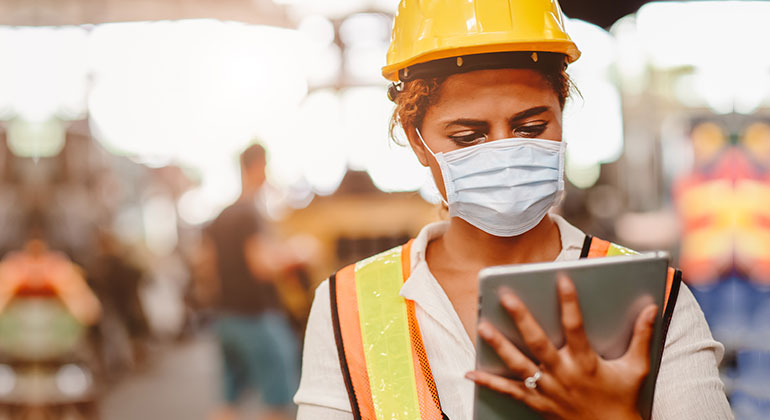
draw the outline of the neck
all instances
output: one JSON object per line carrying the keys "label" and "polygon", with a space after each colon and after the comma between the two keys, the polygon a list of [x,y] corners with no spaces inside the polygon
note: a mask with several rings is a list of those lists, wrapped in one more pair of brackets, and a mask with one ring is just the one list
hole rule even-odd
{"label": "neck", "polygon": [[449,228],[441,238],[435,241],[435,246],[440,247],[440,253],[446,257],[441,261],[447,261],[449,265],[475,270],[494,265],[517,264],[524,263],[553,261],[558,255],[561,250],[561,241],[558,227],[555,221],[547,214],[542,221],[532,229],[518,236],[510,237],[498,237],[487,233],[476,228],[460,218],[451,218]]}

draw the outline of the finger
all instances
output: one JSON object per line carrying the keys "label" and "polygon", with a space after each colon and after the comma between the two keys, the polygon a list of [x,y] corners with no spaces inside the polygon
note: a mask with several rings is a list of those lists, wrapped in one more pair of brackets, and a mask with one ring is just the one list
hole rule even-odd
{"label": "finger", "polygon": [[492,325],[488,321],[482,320],[478,326],[478,332],[481,338],[491,346],[500,357],[508,368],[519,378],[525,378],[534,374],[537,370],[535,364],[528,358]]}
{"label": "finger", "polygon": [[534,410],[541,413],[554,412],[554,403],[535,389],[529,389],[521,382],[512,380],[485,372],[479,371],[472,371],[467,373],[465,377],[471,380],[478,385],[512,397],[517,400],[522,401]]}
{"label": "finger", "polygon": [[525,343],[534,356],[547,367],[550,368],[556,365],[558,361],[558,352],[545,333],[520,299],[510,290],[502,289],[500,293],[500,299],[501,303],[515,322],[520,332]]}
{"label": "finger", "polygon": [[657,305],[650,305],[643,310],[637,318],[632,339],[628,349],[623,358],[630,358],[633,363],[644,367],[644,374],[649,368],[649,356],[650,344],[652,337],[654,328],[654,324],[657,318]]}
{"label": "finger", "polygon": [[557,283],[560,300],[561,310],[561,320],[567,346],[570,352],[577,361],[580,364],[586,369],[591,370],[597,366],[597,355],[592,348],[588,340],[585,332],[583,320],[576,289],[572,281],[565,274],[560,274]]}

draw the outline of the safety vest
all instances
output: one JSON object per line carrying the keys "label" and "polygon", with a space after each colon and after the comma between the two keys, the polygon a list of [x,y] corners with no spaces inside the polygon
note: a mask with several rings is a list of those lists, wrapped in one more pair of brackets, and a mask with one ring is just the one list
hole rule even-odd
{"label": "safety vest", "polygon": [[[330,277],[330,294],[333,328],[343,377],[355,419],[372,420],[449,420],[443,413],[415,314],[414,301],[399,296],[402,285],[411,275],[410,251],[412,240],[405,244],[345,267]],[[590,258],[636,254],[633,250],[587,235],[582,249],[581,258]],[[664,308],[664,341],[677,297],[682,274],[677,270],[669,269]]]}

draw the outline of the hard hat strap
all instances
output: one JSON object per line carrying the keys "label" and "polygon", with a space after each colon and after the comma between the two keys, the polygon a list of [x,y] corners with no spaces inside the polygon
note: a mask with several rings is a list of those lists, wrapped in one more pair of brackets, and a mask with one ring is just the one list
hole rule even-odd
{"label": "hard hat strap", "polygon": [[401,82],[394,82],[389,85],[388,89],[387,94],[389,100],[395,102],[396,98],[400,93],[403,89],[403,83]]}

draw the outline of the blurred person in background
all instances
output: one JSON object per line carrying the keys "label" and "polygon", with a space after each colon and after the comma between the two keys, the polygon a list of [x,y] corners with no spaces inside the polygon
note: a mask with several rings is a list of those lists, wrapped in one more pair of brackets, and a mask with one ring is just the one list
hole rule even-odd
{"label": "blurred person in background", "polygon": [[284,313],[275,283],[280,274],[292,266],[293,261],[280,245],[271,240],[270,226],[257,209],[258,194],[266,179],[266,151],[261,145],[251,145],[241,155],[242,192],[237,201],[222,211],[206,230],[204,237],[204,259],[210,263],[214,276],[209,279],[217,283],[206,288],[216,294],[214,332],[219,341],[223,365],[223,381],[225,405],[212,416],[218,420],[237,418],[236,404],[245,390],[259,390],[267,409],[264,419],[289,419],[293,410],[291,398],[296,389],[299,372],[298,342]]}
{"label": "blurred person in background", "polygon": [[742,419],[766,419],[770,402],[768,369],[770,328],[770,223],[770,124],[767,120],[748,119],[741,125],[729,124],[729,119],[715,117],[705,121],[696,121],[690,135],[694,165],[690,171],[677,179],[673,193],[682,230],[680,263],[687,274],[686,280],[701,306],[715,337],[725,345],[726,355],[722,370],[729,383],[728,392],[736,417]]}
{"label": "blurred person in background", "polygon": [[76,320],[85,325],[92,325],[98,320],[101,314],[101,304],[86,282],[82,272],[67,256],[62,253],[49,250],[46,242],[34,234],[21,251],[13,251],[7,254],[0,263],[0,313],[17,296],[53,296],[58,298],[65,306]]}
{"label": "blurred person in background", "polygon": [[687,274],[686,280],[692,285],[706,287],[733,275],[737,272],[759,283],[770,284],[770,233],[768,229],[770,194],[768,187],[768,165],[770,153],[770,124],[760,121],[749,125],[742,134],[738,144],[728,143],[728,135],[720,125],[711,120],[696,124],[691,134],[694,162],[692,170],[677,179],[673,191],[673,196],[682,228],[682,239],[680,263]]}
{"label": "blurred person in background", "polygon": [[101,304],[86,282],[83,271],[64,253],[50,249],[39,228],[33,227],[23,249],[9,252],[0,262],[0,352],[7,385],[9,376],[12,380],[0,397],[0,418],[12,418],[35,419],[39,418],[70,419],[95,418],[98,396],[95,391],[91,349],[87,340],[87,329],[99,321],[102,314]]}
{"label": "blurred person in background", "polygon": [[127,249],[113,233],[106,230],[97,233],[97,248],[88,264],[90,281],[104,308],[104,318],[100,328],[102,356],[107,370],[113,374],[123,369],[141,365],[146,359],[146,345],[151,336],[150,327],[141,301],[140,292],[144,275],[143,271],[129,260]]}
{"label": "blurred person in background", "polygon": [[[426,226],[413,241],[340,270],[318,287],[307,327],[301,385],[295,397],[301,420],[418,418],[429,419],[470,419],[473,415],[474,383],[521,401],[549,419],[640,419],[636,399],[650,367],[649,354],[653,325],[660,313],[668,332],[656,387],[652,419],[732,419],[717,368],[723,352],[722,345],[713,340],[700,308],[678,273],[670,277],[669,298],[664,312],[651,304],[639,314],[627,353],[616,360],[605,360],[593,350],[585,334],[576,291],[569,279],[560,279],[558,287],[566,345],[558,350],[515,294],[501,292],[501,305],[509,312],[539,365],[529,359],[489,323],[478,321],[478,272],[488,266],[569,260],[635,253],[626,248],[589,236],[549,211],[562,197],[565,146],[562,139],[562,111],[571,86],[565,68],[581,54],[565,32],[558,2],[522,0],[493,2],[448,0],[426,3],[401,1],[383,75],[393,83],[388,93],[396,105],[391,128],[402,127],[421,165],[429,167],[451,219]],[[496,351],[515,377],[505,377],[474,370],[476,350],[473,343],[477,334]]]}

